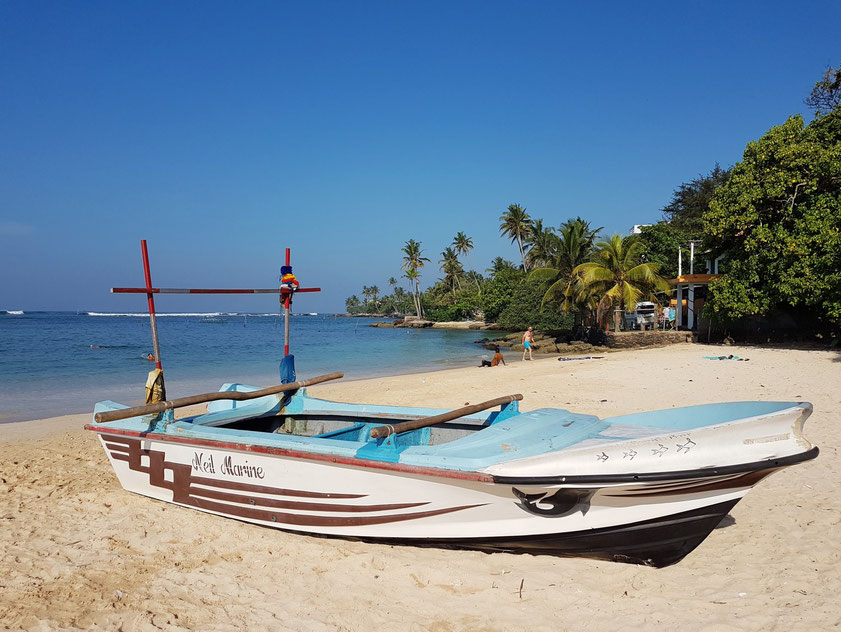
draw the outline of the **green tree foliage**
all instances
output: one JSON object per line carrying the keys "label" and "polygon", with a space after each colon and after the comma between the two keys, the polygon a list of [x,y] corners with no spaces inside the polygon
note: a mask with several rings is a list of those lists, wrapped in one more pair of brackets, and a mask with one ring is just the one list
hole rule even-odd
{"label": "green tree foliage", "polygon": [[481,273],[474,270],[468,270],[464,275],[466,284],[468,284],[471,290],[475,289],[477,297],[481,297],[482,290],[485,280]]}
{"label": "green tree foliage", "polygon": [[451,245],[455,250],[458,256],[467,256],[471,250],[473,250],[474,246],[472,238],[468,237],[464,232],[458,232]]}
{"label": "green tree foliage", "polygon": [[674,191],[671,202],[662,209],[663,214],[673,227],[687,233],[689,238],[696,239],[700,238],[703,231],[703,214],[708,211],[710,202],[717,188],[725,183],[729,176],[730,170],[722,169],[717,163],[708,175],[700,175],[691,181],[683,183]]}
{"label": "green tree foliage", "polygon": [[[658,264],[660,274],[667,278],[676,278],[678,273],[678,258],[679,246],[683,247],[681,253],[683,272],[688,274],[689,268],[690,251],[688,247],[689,240],[701,238],[699,234],[686,231],[676,227],[672,222],[664,222],[642,227],[640,236],[640,240],[644,247],[642,254],[644,260]],[[696,266],[700,260],[696,252]],[[700,268],[697,272],[703,272]]]}
{"label": "green tree foliage", "polygon": [[558,246],[558,238],[554,233],[553,227],[544,227],[542,218],[533,221],[532,228],[526,240],[528,247],[526,253],[526,262],[530,268],[545,266],[549,265],[556,254]]}
{"label": "green tree foliage", "polygon": [[511,204],[499,219],[500,223],[499,231],[502,235],[510,238],[512,242],[517,242],[521,256],[523,271],[527,270],[526,260],[523,243],[531,233],[533,226],[532,220],[524,208],[518,204]]}
{"label": "green tree foliage", "polygon": [[455,250],[451,247],[446,247],[442,253],[442,259],[439,260],[440,267],[445,276],[444,280],[450,288],[453,295],[455,295],[457,289],[461,289],[461,279],[464,273],[463,267],[459,261]]}
{"label": "green tree foliage", "polygon": [[525,273],[514,265],[498,257],[495,263],[491,278],[484,283],[480,302],[484,316],[486,322],[497,322],[500,314],[513,301],[514,290],[525,283]]}
{"label": "green tree foliage", "polygon": [[805,127],[802,117],[795,116],[768,131],[762,138],[747,145],[741,162],[736,164],[727,183],[718,189],[704,220],[710,243],[728,256],[725,274],[710,285],[711,295],[705,306],[706,313],[723,322],[755,314],[767,315],[774,310],[793,307],[810,311],[837,330],[841,321],[841,108],[837,108]]}
{"label": "green tree foliage", "polygon": [[576,267],[575,272],[579,276],[582,291],[591,292],[598,301],[600,312],[613,308],[615,332],[620,330],[620,310],[633,311],[637,302],[645,300],[657,300],[655,295],[656,291],[667,292],[671,290],[668,282],[658,274],[658,264],[650,262],[641,262],[643,245],[636,235],[624,237],[613,235],[610,239],[597,243],[598,248],[591,260]]}
{"label": "green tree foliage", "polygon": [[593,250],[595,238],[601,228],[592,229],[589,223],[579,217],[569,220],[561,225],[555,251],[549,265],[534,270],[529,274],[528,281],[541,283],[545,290],[542,300],[542,305],[555,304],[563,313],[574,309],[581,314],[588,308],[589,293],[580,291],[579,278],[575,271],[578,266],[588,260]]}
{"label": "green tree foliage", "polygon": [[363,286],[362,293],[364,298],[363,307],[365,311],[371,312],[375,312],[379,311],[379,288],[375,285],[373,286]]}
{"label": "green tree foliage", "polygon": [[573,317],[550,307],[542,305],[543,289],[539,284],[529,283],[524,281],[512,287],[512,293],[508,302],[497,318],[497,322],[503,329],[514,330],[523,330],[530,326],[540,330],[571,329],[573,324]]}
{"label": "green tree foliage", "polygon": [[810,94],[804,101],[806,105],[813,109],[818,116],[831,112],[841,104],[841,64],[837,70],[829,66],[823,74],[821,80],[816,82]]}
{"label": "green tree foliage", "polygon": [[420,273],[420,269],[424,267],[425,263],[431,261],[427,258],[422,256],[422,252],[421,243],[411,239],[404,244],[402,249],[403,255],[403,262],[402,269],[406,271],[405,277],[413,283],[413,292],[415,299],[416,312],[419,317],[423,315],[420,287],[419,283]]}
{"label": "green tree foliage", "polygon": [[493,276],[495,276],[501,272],[505,270],[516,270],[517,268],[513,263],[501,257],[496,257],[492,262],[490,268],[486,270]]}

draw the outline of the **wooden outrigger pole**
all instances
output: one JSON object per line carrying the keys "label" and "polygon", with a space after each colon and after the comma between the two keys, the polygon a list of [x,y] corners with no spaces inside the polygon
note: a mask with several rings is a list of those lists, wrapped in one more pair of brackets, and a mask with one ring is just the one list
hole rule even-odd
{"label": "wooden outrigger pole", "polygon": [[146,239],[142,239],[141,243],[146,289],[153,342],[153,351],[155,359],[155,365],[157,369],[162,370],[158,333],[157,331],[153,289],[151,282],[151,276]]}
{"label": "wooden outrigger pole", "polygon": [[153,350],[155,358],[155,369],[151,371],[147,380],[147,392],[146,403],[151,404],[164,401],[166,397],[161,359],[154,301],[154,294],[280,294],[280,300],[285,309],[284,340],[284,356],[280,366],[282,384],[295,382],[294,356],[290,354],[290,325],[289,321],[292,297],[296,292],[319,292],[321,288],[301,288],[291,270],[291,249],[285,248],[285,264],[281,269],[281,282],[279,288],[251,289],[211,289],[189,288],[156,288],[152,286],[148,253],[146,240],[142,239],[141,244],[145,282],[145,288],[125,287],[111,288],[111,293],[142,293],[147,295],[153,342]]}

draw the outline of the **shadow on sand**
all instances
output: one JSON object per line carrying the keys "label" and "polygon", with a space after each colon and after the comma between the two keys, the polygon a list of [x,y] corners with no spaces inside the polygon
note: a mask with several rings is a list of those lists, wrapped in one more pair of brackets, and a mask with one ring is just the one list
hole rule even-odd
{"label": "shadow on sand", "polygon": [[737,521],[728,513],[720,522],[715,528],[716,529],[726,528],[734,525]]}

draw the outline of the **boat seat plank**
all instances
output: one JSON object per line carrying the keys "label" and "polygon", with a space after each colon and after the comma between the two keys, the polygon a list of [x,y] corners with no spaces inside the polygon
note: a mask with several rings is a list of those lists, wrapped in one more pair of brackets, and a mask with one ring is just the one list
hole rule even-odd
{"label": "boat seat plank", "polygon": [[572,413],[568,411],[555,409],[537,409],[499,422],[481,431],[442,445],[409,447],[402,451],[398,462],[411,465],[471,471],[479,470],[504,461],[528,457],[569,447],[596,436],[610,425],[595,416]]}

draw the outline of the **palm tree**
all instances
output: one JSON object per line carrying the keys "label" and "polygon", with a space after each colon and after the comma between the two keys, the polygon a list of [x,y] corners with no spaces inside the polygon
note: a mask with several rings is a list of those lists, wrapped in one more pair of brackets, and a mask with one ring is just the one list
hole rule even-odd
{"label": "palm tree", "polygon": [[418,271],[415,269],[407,269],[403,276],[409,280],[410,288],[416,314],[420,317],[421,313],[421,307],[418,294],[416,292],[415,288],[419,275]]}
{"label": "palm tree", "polygon": [[521,255],[523,270],[527,271],[523,242],[525,238],[529,235],[532,229],[532,221],[525,209],[518,204],[510,204],[506,212],[499,218],[501,223],[499,229],[502,235],[510,238],[512,242],[516,241],[518,245]]}
{"label": "palm tree", "polygon": [[419,278],[419,269],[424,267],[425,262],[429,262],[431,260],[422,256],[421,243],[410,238],[405,244],[401,251],[404,253],[402,269],[407,271],[405,276],[414,282],[413,293],[415,297],[415,304],[418,317],[422,316],[422,304],[420,299]]}
{"label": "palm tree", "polygon": [[546,282],[549,286],[544,295],[542,305],[554,301],[560,302],[560,309],[566,313],[575,307],[586,308],[590,300],[590,295],[579,282],[579,277],[575,270],[581,264],[587,262],[593,249],[594,240],[601,228],[592,229],[589,223],[579,217],[568,221],[561,225],[559,236],[552,235],[556,240],[556,249],[549,265],[532,271],[527,280]]}
{"label": "palm tree", "polygon": [[529,247],[526,253],[526,258],[528,263],[531,267],[546,266],[551,262],[557,249],[558,238],[554,233],[554,229],[550,227],[544,228],[542,219],[534,220],[532,230],[527,238],[527,243]]}
{"label": "palm tree", "polygon": [[375,310],[378,310],[379,302],[378,298],[379,290],[378,286],[375,285],[369,288],[370,294],[372,298]]}
{"label": "palm tree", "polygon": [[398,283],[398,282],[396,278],[392,276],[392,277],[389,278],[388,282],[392,287],[392,292],[397,287]]}
{"label": "palm tree", "polygon": [[352,295],[346,299],[346,310],[348,313],[352,313],[353,309],[360,306],[360,299],[356,295]]}
{"label": "palm tree", "polygon": [[511,262],[506,260],[502,257],[498,256],[491,263],[491,267],[486,270],[488,272],[493,276],[495,276],[504,270],[516,269],[516,266]]}
{"label": "palm tree", "polygon": [[620,327],[620,310],[633,311],[637,302],[645,298],[656,302],[655,291],[669,291],[670,287],[667,280],[658,274],[659,264],[651,262],[641,263],[641,256],[644,246],[635,234],[625,237],[615,234],[610,239],[597,244],[599,249],[592,255],[592,261],[578,265],[574,271],[579,277],[582,288],[593,292],[599,300],[599,310],[603,312],[613,306],[614,311],[614,328],[617,333]]}
{"label": "palm tree", "polygon": [[472,238],[468,237],[464,232],[458,232],[451,244],[457,254],[467,256],[474,246]]}
{"label": "palm tree", "polygon": [[442,258],[439,262],[442,271],[445,275],[445,279],[451,286],[453,295],[455,295],[456,285],[461,288],[459,277],[463,274],[462,266],[458,259],[456,252],[452,247],[447,247],[442,253]]}
{"label": "palm tree", "polygon": [[481,296],[482,292],[482,286],[484,279],[482,275],[474,270],[471,270],[464,273],[465,280],[471,281],[475,283],[478,295]]}
{"label": "palm tree", "polygon": [[590,223],[580,217],[569,219],[560,226],[559,254],[569,267],[573,268],[586,261],[593,249],[596,238],[603,227],[592,229]]}

